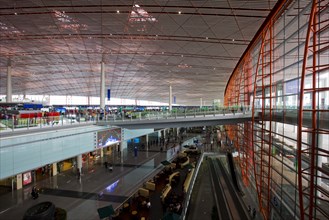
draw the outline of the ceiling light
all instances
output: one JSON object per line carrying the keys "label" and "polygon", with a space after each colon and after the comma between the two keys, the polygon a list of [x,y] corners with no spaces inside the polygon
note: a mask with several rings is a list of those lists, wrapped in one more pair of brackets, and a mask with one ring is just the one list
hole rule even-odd
{"label": "ceiling light", "polygon": [[181,57],[184,57],[182,54]]}
{"label": "ceiling light", "polygon": [[181,14],[181,11],[178,11],[178,14]]}
{"label": "ceiling light", "polygon": [[17,12],[13,13],[16,15],[17,15]]}
{"label": "ceiling light", "polygon": [[208,37],[205,38],[208,40]]}
{"label": "ceiling light", "polygon": [[120,13],[119,9],[118,11],[117,9],[117,13]]}
{"label": "ceiling light", "polygon": [[233,43],[235,40],[236,39],[232,39]]}

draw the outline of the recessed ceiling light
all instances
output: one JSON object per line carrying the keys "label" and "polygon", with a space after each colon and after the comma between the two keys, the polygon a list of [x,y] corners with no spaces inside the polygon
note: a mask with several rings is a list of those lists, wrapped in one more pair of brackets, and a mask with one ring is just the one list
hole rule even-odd
{"label": "recessed ceiling light", "polygon": [[118,11],[117,9],[117,13],[120,13],[119,9]]}
{"label": "recessed ceiling light", "polygon": [[17,12],[13,13],[16,15],[17,15]]}
{"label": "recessed ceiling light", "polygon": [[208,37],[205,38],[208,40]]}
{"label": "recessed ceiling light", "polygon": [[178,11],[178,14],[181,14],[181,11]]}
{"label": "recessed ceiling light", "polygon": [[236,39],[232,39],[233,43],[235,40]]}

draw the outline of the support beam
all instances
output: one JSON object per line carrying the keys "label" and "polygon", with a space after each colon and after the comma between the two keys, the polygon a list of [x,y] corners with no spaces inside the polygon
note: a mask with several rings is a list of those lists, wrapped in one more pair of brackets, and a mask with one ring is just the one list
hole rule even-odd
{"label": "support beam", "polygon": [[100,108],[104,110],[105,108],[105,66],[103,60],[101,63],[101,72],[100,89]]}
{"label": "support beam", "polygon": [[12,80],[11,71],[12,69],[11,64],[11,60],[8,61],[7,70],[7,83],[6,98],[6,102],[12,102]]}
{"label": "support beam", "polygon": [[82,172],[82,154],[81,154],[79,155],[78,155],[76,159],[77,159],[77,168],[81,174]]}
{"label": "support beam", "polygon": [[171,113],[172,109],[172,88],[170,84],[169,89],[169,110]]}

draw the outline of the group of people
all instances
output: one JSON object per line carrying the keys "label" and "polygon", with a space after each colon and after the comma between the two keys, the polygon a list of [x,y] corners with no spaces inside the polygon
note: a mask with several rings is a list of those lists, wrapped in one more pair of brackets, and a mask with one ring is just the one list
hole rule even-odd
{"label": "group of people", "polygon": [[254,207],[251,211],[251,207],[252,206],[248,205],[248,213],[253,216],[252,217],[254,220],[256,216],[256,210]]}

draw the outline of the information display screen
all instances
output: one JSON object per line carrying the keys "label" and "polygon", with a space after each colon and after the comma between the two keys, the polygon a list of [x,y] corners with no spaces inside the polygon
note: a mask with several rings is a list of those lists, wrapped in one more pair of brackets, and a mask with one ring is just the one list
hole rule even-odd
{"label": "information display screen", "polygon": [[121,128],[114,128],[116,129],[111,129],[103,131],[97,132],[97,148],[105,147],[115,143],[117,143],[121,141]]}

